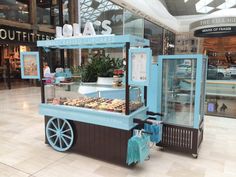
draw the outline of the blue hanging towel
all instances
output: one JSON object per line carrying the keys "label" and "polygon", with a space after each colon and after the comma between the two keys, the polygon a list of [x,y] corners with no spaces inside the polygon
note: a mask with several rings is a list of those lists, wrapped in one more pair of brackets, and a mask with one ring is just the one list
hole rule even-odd
{"label": "blue hanging towel", "polygon": [[126,161],[128,165],[133,164],[131,163],[136,163],[140,162],[142,163],[148,156],[150,152],[149,151],[149,147],[150,137],[147,135],[144,134],[140,136],[135,135],[129,139],[128,143],[127,152],[127,159]]}
{"label": "blue hanging towel", "polygon": [[153,134],[150,135],[150,141],[155,143],[159,143],[161,141],[162,137],[162,124],[144,124],[144,130]]}

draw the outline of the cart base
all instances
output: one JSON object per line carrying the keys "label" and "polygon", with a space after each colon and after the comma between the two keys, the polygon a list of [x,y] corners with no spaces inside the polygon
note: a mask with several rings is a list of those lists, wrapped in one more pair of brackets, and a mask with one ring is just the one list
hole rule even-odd
{"label": "cart base", "polygon": [[168,149],[183,152],[191,154],[194,154],[195,159],[196,158],[198,154],[199,148],[203,139],[203,122],[202,125],[201,124],[200,129],[188,128],[174,125],[164,124],[163,125],[163,130],[162,141],[156,145]]}
{"label": "cart base", "polygon": [[[75,121],[69,121],[73,128],[74,134],[74,143],[69,151],[77,153],[88,156],[94,158],[117,164],[124,166],[127,166],[126,162],[127,150],[127,145],[128,141],[132,135],[132,130],[127,131],[118,129],[101,126]],[[50,118],[51,117],[45,116],[45,126]],[[45,142],[47,143],[47,138]]]}

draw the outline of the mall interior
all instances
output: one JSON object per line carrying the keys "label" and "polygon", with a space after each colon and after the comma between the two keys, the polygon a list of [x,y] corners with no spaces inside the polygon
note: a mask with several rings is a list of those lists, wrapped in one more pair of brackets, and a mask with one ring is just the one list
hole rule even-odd
{"label": "mall interior", "polygon": [[0,0],[0,177],[168,177],[236,177],[236,172],[236,26],[236,0],[58,0]]}

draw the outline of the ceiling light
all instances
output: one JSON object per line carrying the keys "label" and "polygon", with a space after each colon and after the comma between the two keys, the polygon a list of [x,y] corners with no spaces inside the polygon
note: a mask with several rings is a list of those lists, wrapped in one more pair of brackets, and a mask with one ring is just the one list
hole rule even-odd
{"label": "ceiling light", "polygon": [[184,0],[184,3],[186,3],[190,0]]}
{"label": "ceiling light", "polygon": [[202,0],[198,1],[195,5],[196,9],[197,12],[202,13],[207,13],[214,9],[213,7],[209,7],[208,5],[213,1],[215,0]]}
{"label": "ceiling light", "polygon": [[219,9],[227,9],[232,7],[236,5],[236,0],[225,0],[225,2],[217,7]]}

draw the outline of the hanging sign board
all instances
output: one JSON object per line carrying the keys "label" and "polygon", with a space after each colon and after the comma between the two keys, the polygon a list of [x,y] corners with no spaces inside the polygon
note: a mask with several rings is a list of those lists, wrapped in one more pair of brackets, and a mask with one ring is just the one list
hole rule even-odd
{"label": "hanging sign board", "polygon": [[22,52],[20,53],[21,69],[21,78],[24,79],[40,79],[40,74],[39,57],[39,52]]}
{"label": "hanging sign board", "polygon": [[152,52],[150,48],[137,48],[135,49],[130,49],[129,52],[129,85],[143,86],[147,86],[149,85],[150,75],[151,64]]}

